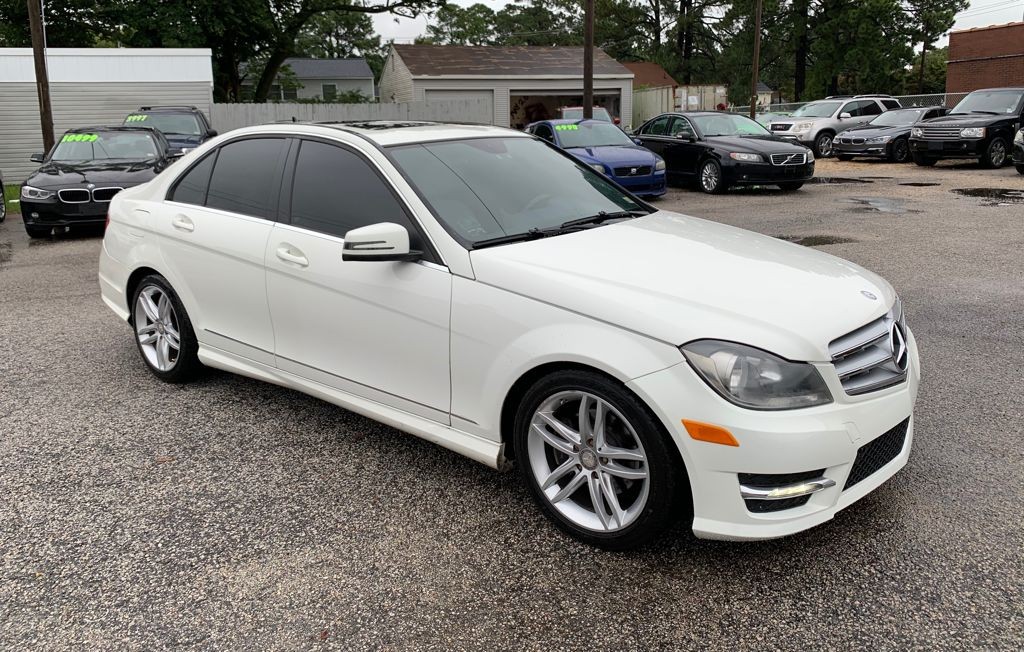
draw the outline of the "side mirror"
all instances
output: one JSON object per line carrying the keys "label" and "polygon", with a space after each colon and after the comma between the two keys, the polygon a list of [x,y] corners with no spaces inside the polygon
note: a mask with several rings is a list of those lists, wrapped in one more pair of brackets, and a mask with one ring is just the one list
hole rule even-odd
{"label": "side mirror", "polygon": [[206,133],[206,138],[212,138],[217,136],[218,132],[217,131],[213,129],[209,129]]}
{"label": "side mirror", "polygon": [[343,261],[413,261],[422,257],[422,252],[409,249],[409,232],[401,225],[388,222],[383,222],[351,230],[346,233],[344,238]]}
{"label": "side mirror", "polygon": [[171,160],[175,160],[180,158],[184,156],[186,152],[184,149],[169,149],[167,155],[167,159]]}
{"label": "side mirror", "polygon": [[844,112],[839,115],[839,119],[847,119],[852,117],[850,113],[848,112]]}
{"label": "side mirror", "polygon": [[35,153],[30,156],[30,162],[43,163],[45,158],[45,153]]}
{"label": "side mirror", "polygon": [[632,139],[635,144],[639,145],[643,145],[643,142],[641,138],[634,136]]}
{"label": "side mirror", "polygon": [[696,141],[696,136],[691,133],[681,132],[675,135],[676,139],[684,140],[691,143]]}

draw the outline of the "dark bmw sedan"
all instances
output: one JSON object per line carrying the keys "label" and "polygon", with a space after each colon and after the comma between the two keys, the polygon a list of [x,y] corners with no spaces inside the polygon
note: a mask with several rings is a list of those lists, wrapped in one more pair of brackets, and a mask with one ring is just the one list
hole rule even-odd
{"label": "dark bmw sedan", "polygon": [[698,188],[707,193],[720,193],[735,185],[775,185],[785,191],[795,191],[814,176],[814,155],[808,148],[775,136],[758,123],[742,115],[720,112],[663,113],[643,124],[636,133],[642,144],[664,158],[669,179],[679,182],[696,182]]}
{"label": "dark bmw sedan", "polygon": [[33,154],[32,160],[43,164],[22,185],[20,195],[21,212],[26,231],[32,238],[47,237],[55,227],[63,229],[105,223],[109,201],[122,189],[148,182],[181,154],[170,150],[167,141],[159,131],[146,127],[91,127],[67,131],[47,154]]}
{"label": "dark bmw sedan", "polygon": [[911,158],[909,143],[911,129],[917,122],[946,115],[950,109],[943,107],[928,107],[889,110],[879,115],[866,124],[855,126],[836,135],[833,141],[833,150],[839,160],[847,161],[857,157],[883,158],[896,163],[908,162]]}

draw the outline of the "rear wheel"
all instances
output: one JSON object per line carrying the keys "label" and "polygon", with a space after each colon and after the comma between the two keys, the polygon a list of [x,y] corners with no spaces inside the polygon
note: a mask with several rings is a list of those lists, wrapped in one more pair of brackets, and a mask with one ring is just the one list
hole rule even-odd
{"label": "rear wheel", "polygon": [[913,153],[913,160],[916,165],[921,166],[928,167],[933,166],[937,163],[937,159],[927,157],[923,155],[917,153]]}
{"label": "rear wheel", "polygon": [[833,152],[833,134],[826,132],[818,135],[815,139],[813,149],[816,156],[820,158],[826,158],[832,156]]}
{"label": "rear wheel", "polygon": [[25,224],[25,228],[26,232],[30,238],[37,239],[45,238],[49,237],[52,231],[52,227],[43,227]]}
{"label": "rear wheel", "polygon": [[892,143],[889,154],[889,160],[896,163],[904,163],[908,161],[910,157],[910,153],[908,141],[904,138],[900,138]]}
{"label": "rear wheel", "polygon": [[698,186],[704,192],[710,194],[719,194],[725,191],[727,186],[723,179],[722,170],[717,161],[709,160],[702,163],[698,177]]}
{"label": "rear wheel", "polygon": [[608,549],[620,550],[638,547],[662,532],[676,516],[676,492],[686,478],[663,430],[639,399],[620,384],[593,371],[573,370],[557,372],[537,382],[525,395],[517,411],[514,428],[515,450],[522,476],[542,510],[564,531],[583,542]]}
{"label": "rear wheel", "polygon": [[165,279],[157,274],[144,277],[134,292],[132,318],[137,346],[144,363],[157,378],[169,383],[181,383],[192,379],[202,366],[197,357],[198,345],[191,322],[180,300]]}
{"label": "rear wheel", "polygon": [[1001,137],[997,136],[991,140],[983,156],[979,161],[980,165],[984,168],[999,168],[1006,164],[1008,158],[1006,141]]}
{"label": "rear wheel", "polygon": [[782,191],[786,192],[790,192],[798,190],[804,185],[804,182],[793,182],[779,183],[778,186]]}

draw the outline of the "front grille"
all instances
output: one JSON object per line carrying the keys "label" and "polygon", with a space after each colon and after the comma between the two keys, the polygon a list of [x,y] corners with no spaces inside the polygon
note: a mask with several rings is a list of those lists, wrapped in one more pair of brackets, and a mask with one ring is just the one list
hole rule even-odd
{"label": "front grille", "polygon": [[774,154],[770,155],[770,160],[773,165],[803,165],[806,161],[806,153],[802,152],[786,154]]}
{"label": "front grille", "polygon": [[838,139],[841,144],[864,144],[865,140],[864,138],[846,137],[842,137]]}
{"label": "front grille", "polygon": [[58,198],[65,203],[86,203],[90,201],[90,192],[85,189],[63,189],[58,191]]}
{"label": "front grille", "polygon": [[645,176],[651,173],[651,166],[635,166],[633,167],[622,167],[614,168],[614,173],[617,177],[640,176]]}
{"label": "front grille", "polygon": [[[825,468],[812,471],[784,474],[758,474],[742,473],[738,474],[739,483],[744,486],[763,488],[773,488],[808,480],[822,478]],[[746,507],[751,513],[760,513],[775,512],[802,506],[810,500],[812,494],[790,498],[774,500],[744,499]]]}
{"label": "front grille", "polygon": [[869,477],[898,456],[904,447],[910,419],[909,417],[871,442],[859,448],[852,469],[844,487],[844,491]]}
{"label": "front grille", "polygon": [[898,299],[890,311],[881,317],[829,343],[829,352],[834,366],[847,395],[858,395],[882,389],[899,383],[905,380],[909,363],[906,322],[901,303]]}
{"label": "front grille", "polygon": [[787,123],[772,123],[770,126],[772,131],[788,131],[792,125]]}
{"label": "front grille", "polygon": [[928,140],[942,140],[955,139],[959,138],[961,129],[960,127],[921,126],[922,133],[921,138]]}
{"label": "front grille", "polygon": [[114,196],[124,188],[116,187],[108,187],[106,188],[97,188],[92,191],[92,200],[98,202],[110,202]]}

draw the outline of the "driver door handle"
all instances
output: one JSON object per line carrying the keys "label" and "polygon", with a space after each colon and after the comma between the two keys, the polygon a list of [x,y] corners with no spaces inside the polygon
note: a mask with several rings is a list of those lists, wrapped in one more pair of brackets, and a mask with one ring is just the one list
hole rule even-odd
{"label": "driver door handle", "polygon": [[302,267],[307,267],[309,264],[308,260],[303,253],[294,247],[285,243],[283,243],[276,248],[276,255],[281,261]]}
{"label": "driver door handle", "polygon": [[193,221],[185,215],[179,214],[172,217],[172,225],[175,229],[187,232],[193,232],[195,228]]}

